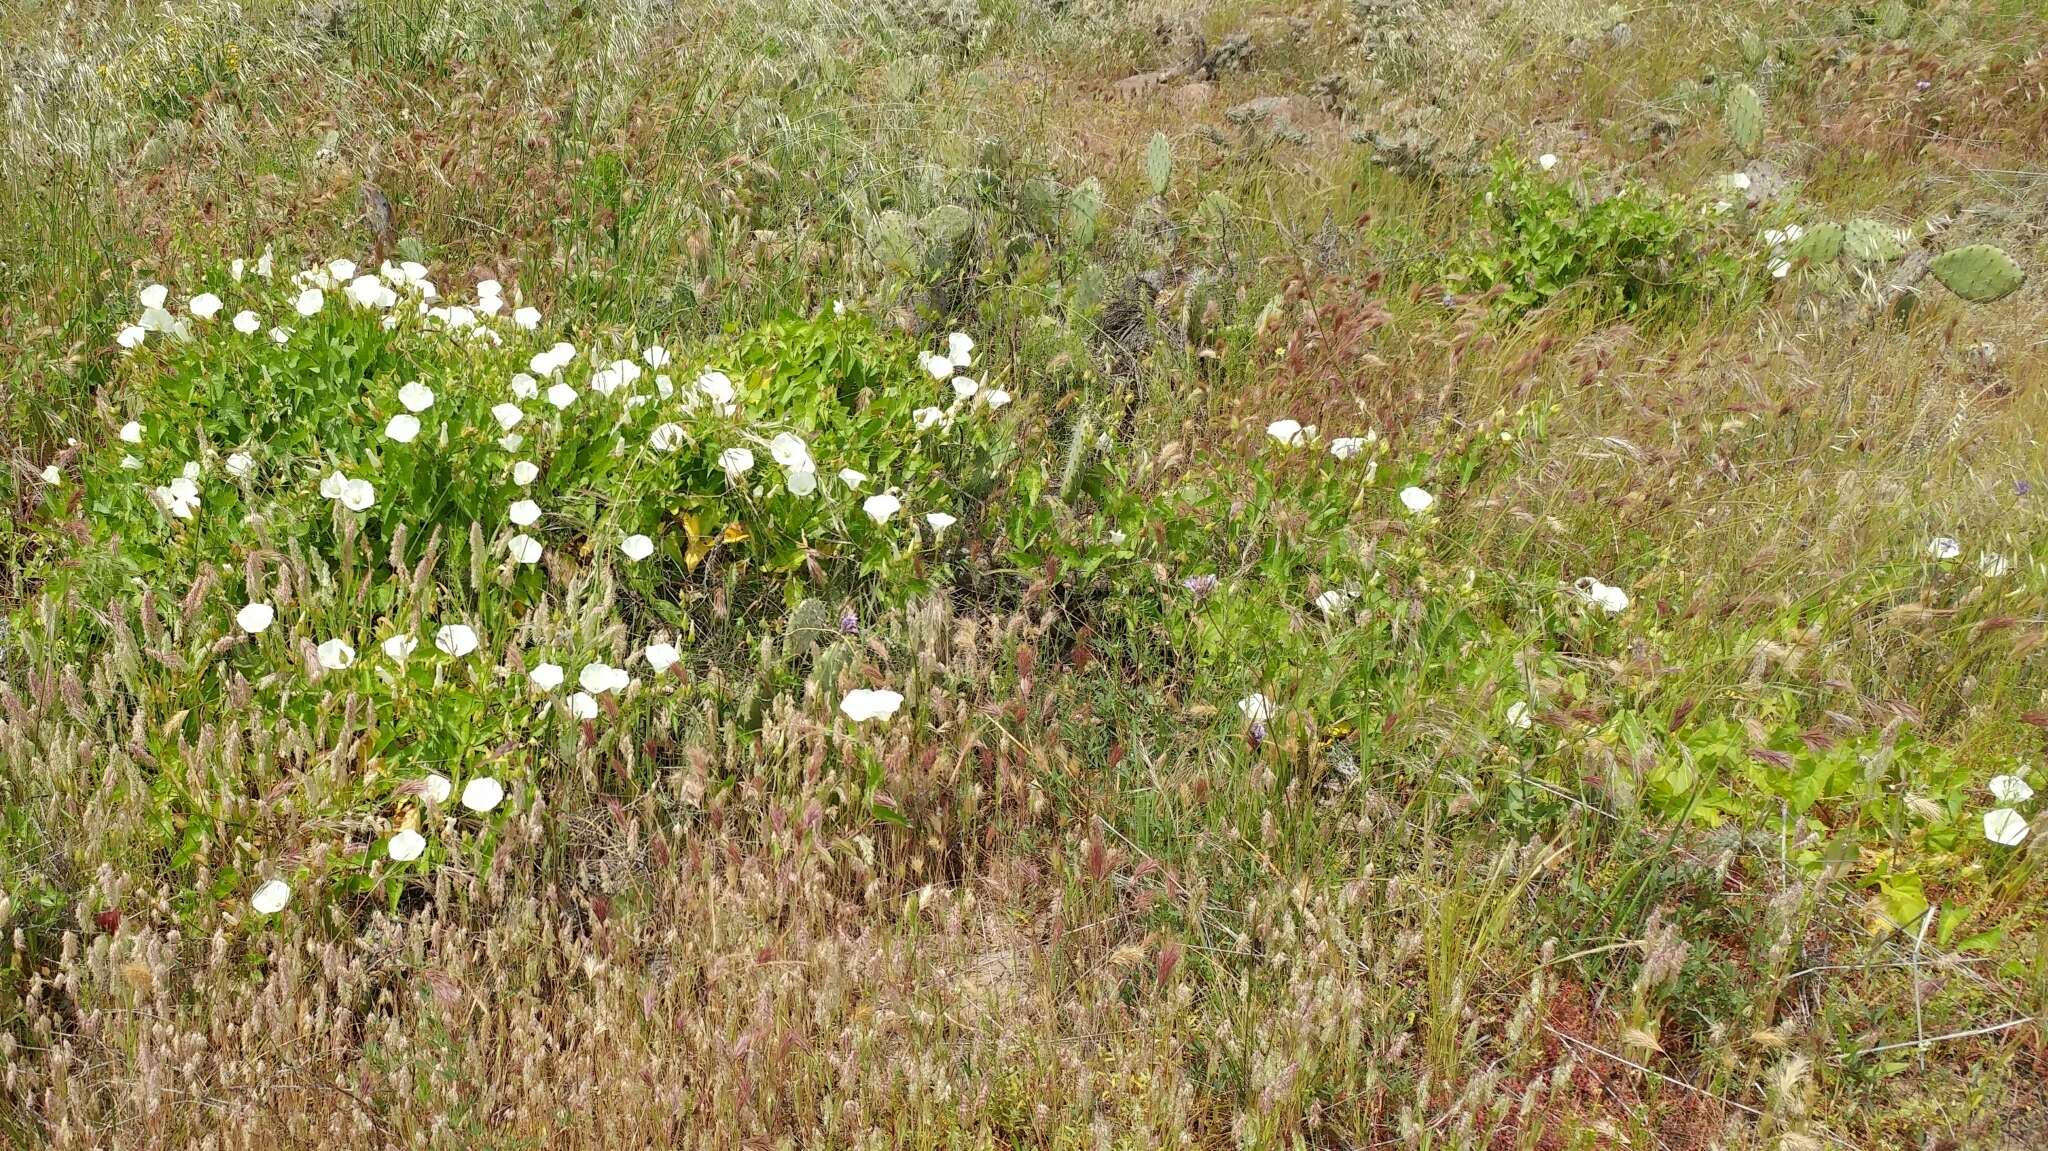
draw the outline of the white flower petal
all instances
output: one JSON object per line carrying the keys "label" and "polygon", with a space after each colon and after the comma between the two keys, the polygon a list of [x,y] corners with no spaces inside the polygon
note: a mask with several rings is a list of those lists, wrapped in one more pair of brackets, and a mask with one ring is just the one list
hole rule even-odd
{"label": "white flower petal", "polygon": [[638,562],[647,558],[653,554],[655,547],[651,538],[643,534],[634,534],[626,537],[620,544],[620,550],[631,561]]}
{"label": "white flower petal", "polygon": [[841,712],[856,723],[888,718],[896,713],[905,699],[901,693],[892,690],[859,688],[849,691],[842,700],[840,707]]}
{"label": "white flower petal", "polygon": [[271,604],[260,602],[251,602],[237,611],[236,622],[241,629],[250,634],[258,634],[269,628],[275,620],[275,612]]}
{"label": "white flower petal", "polygon": [[1984,836],[1992,842],[2004,846],[2016,846],[2026,839],[2030,830],[2028,820],[2018,812],[2009,808],[1998,808],[1986,812],[1983,817]]}
{"label": "white flower petal", "polygon": [[459,658],[474,652],[479,645],[479,638],[473,627],[464,623],[443,625],[436,633],[435,644],[438,650],[447,655]]}
{"label": "white flower petal", "polygon": [[326,670],[344,670],[353,665],[357,655],[356,650],[345,639],[334,638],[323,642],[316,648],[316,658],[319,665]]}
{"label": "white flower petal", "polygon": [[423,854],[426,843],[424,836],[415,829],[403,829],[392,835],[386,844],[388,857],[395,862],[409,862],[417,859]]}
{"label": "white flower petal", "polygon": [[251,897],[250,906],[259,914],[268,915],[280,912],[288,904],[291,894],[291,887],[282,880],[270,880],[258,887]]}
{"label": "white flower petal", "polygon": [[486,776],[472,779],[464,786],[461,796],[461,804],[473,812],[486,813],[497,807],[504,798],[504,787],[496,778]]}

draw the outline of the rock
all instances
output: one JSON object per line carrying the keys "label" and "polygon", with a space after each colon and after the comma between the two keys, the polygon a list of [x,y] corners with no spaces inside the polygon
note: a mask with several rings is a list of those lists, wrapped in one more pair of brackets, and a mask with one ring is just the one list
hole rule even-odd
{"label": "rock", "polygon": [[1215,84],[1205,81],[1199,81],[1167,89],[1168,95],[1174,107],[1183,111],[1194,111],[1205,107],[1213,100],[1215,93]]}
{"label": "rock", "polygon": [[1158,91],[1165,74],[1157,72],[1145,72],[1130,76],[1116,82],[1114,86],[1115,95],[1121,100],[1138,100],[1147,98]]}

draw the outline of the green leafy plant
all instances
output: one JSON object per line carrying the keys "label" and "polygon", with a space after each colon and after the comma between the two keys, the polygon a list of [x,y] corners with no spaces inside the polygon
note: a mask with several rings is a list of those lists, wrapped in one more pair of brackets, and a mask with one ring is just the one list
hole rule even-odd
{"label": "green leafy plant", "polygon": [[1515,157],[1497,159],[1483,202],[1487,239],[1452,258],[1445,279],[1465,291],[1499,291],[1498,308],[1514,317],[1562,298],[1600,317],[1639,316],[1733,301],[1752,288],[1755,271],[1726,249],[1708,225],[1696,221],[1683,202],[1663,199],[1644,187],[1629,186],[1598,200],[1530,168]]}

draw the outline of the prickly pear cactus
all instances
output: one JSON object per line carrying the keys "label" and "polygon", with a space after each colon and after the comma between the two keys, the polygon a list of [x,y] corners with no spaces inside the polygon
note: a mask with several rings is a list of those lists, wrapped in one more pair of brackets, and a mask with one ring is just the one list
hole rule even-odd
{"label": "prickly pear cactus", "polygon": [[1941,284],[1962,299],[1974,303],[1988,303],[2008,295],[2023,283],[2025,275],[2019,265],[2003,250],[1988,244],[1973,244],[1946,252],[1934,258],[1929,265],[1929,271]]}
{"label": "prickly pear cactus", "polygon": [[1887,263],[1904,255],[1906,248],[1894,229],[1877,220],[1865,217],[1850,221],[1844,230],[1843,249],[1849,258],[1859,263],[1872,264]]}
{"label": "prickly pear cactus", "polygon": [[1875,16],[1876,27],[1881,36],[1890,40],[1896,40],[1902,37],[1907,30],[1911,17],[1911,11],[1904,0],[1883,0],[1876,9]]}
{"label": "prickly pear cactus", "polygon": [[941,204],[929,211],[920,222],[924,245],[924,265],[931,270],[942,270],[953,265],[965,254],[973,235],[975,223],[973,215],[964,208],[954,204]]}
{"label": "prickly pear cactus", "polygon": [[785,621],[784,649],[787,655],[794,656],[808,655],[817,648],[831,641],[838,633],[837,621],[825,604],[815,598],[805,598],[797,604]]}
{"label": "prickly pear cactus", "polygon": [[1764,41],[1755,31],[1745,29],[1738,38],[1739,49],[1746,65],[1752,69],[1759,67],[1765,60],[1767,49]]}
{"label": "prickly pear cactus", "polygon": [[857,647],[852,640],[840,639],[821,649],[813,662],[810,675],[811,682],[817,684],[821,693],[828,695],[836,691],[841,674],[853,665],[857,657]]}
{"label": "prickly pear cactus", "polygon": [[1734,86],[1727,96],[1724,106],[1724,115],[1732,138],[1744,153],[1754,155],[1761,144],[1764,124],[1761,100],[1753,87],[1745,82]]}
{"label": "prickly pear cactus", "polygon": [[1787,254],[1791,258],[1802,259],[1810,266],[1817,266],[1833,262],[1842,251],[1844,240],[1844,229],[1841,225],[1829,222],[1816,224],[1806,229],[1799,240],[1792,246]]}
{"label": "prickly pear cactus", "polygon": [[1097,233],[1099,219],[1103,203],[1103,191],[1100,181],[1091,176],[1069,193],[1066,222],[1067,237],[1075,246],[1084,248],[1092,243]]}
{"label": "prickly pear cactus", "polygon": [[1145,163],[1146,177],[1154,195],[1163,195],[1169,182],[1172,165],[1172,148],[1168,137],[1162,132],[1155,132],[1148,146]]}

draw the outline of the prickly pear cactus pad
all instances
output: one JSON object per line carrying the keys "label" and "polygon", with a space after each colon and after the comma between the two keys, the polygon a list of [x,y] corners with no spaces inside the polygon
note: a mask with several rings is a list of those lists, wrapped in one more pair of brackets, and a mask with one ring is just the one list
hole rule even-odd
{"label": "prickly pear cactus pad", "polygon": [[1944,253],[1933,260],[1928,269],[1942,285],[1961,298],[1972,303],[1988,303],[2000,299],[2014,291],[2024,282],[2025,274],[2015,260],[2000,248],[1987,244],[1973,244]]}

